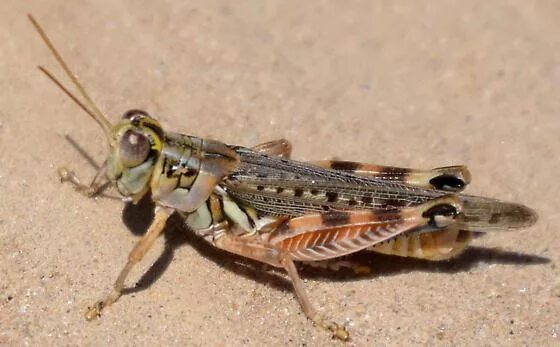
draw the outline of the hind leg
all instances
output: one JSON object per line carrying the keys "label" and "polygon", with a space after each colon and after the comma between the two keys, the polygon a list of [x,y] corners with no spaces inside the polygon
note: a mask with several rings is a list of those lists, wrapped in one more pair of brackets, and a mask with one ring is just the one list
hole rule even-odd
{"label": "hind leg", "polygon": [[315,161],[310,163],[324,168],[347,172],[357,175],[395,182],[400,182],[424,188],[442,190],[452,192],[457,192],[461,191],[470,183],[471,177],[470,173],[465,166],[449,166],[436,168],[429,170],[422,170],[378,165],[347,161]]}
{"label": "hind leg", "polygon": [[273,156],[277,156],[282,158],[289,159],[291,155],[292,147],[291,143],[285,139],[276,140],[260,144],[253,147],[251,149],[257,152]]}
{"label": "hind leg", "polygon": [[344,341],[348,339],[349,335],[346,328],[332,321],[325,319],[315,308],[309,299],[303,283],[292,260],[289,255],[269,245],[266,245],[256,238],[248,238],[240,237],[229,234],[224,234],[213,241],[215,246],[224,250],[277,267],[281,267],[285,269],[292,283],[296,297],[303,311],[309,319],[319,326],[329,331],[336,337]]}

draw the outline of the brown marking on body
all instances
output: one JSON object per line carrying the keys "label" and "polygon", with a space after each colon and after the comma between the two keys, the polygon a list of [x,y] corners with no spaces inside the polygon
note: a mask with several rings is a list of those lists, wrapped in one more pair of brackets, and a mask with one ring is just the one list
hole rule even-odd
{"label": "brown marking on body", "polygon": [[329,167],[334,170],[350,171],[354,172],[357,169],[361,167],[361,164],[357,162],[347,161],[331,161]]}
{"label": "brown marking on body", "polygon": [[403,168],[387,166],[383,166],[371,164],[362,164],[353,172],[358,175],[366,176],[370,177],[386,179],[395,180],[399,180],[404,181],[406,177],[412,170],[407,168]]}
{"label": "brown marking on body", "polygon": [[410,173],[412,170],[408,168],[404,168],[387,166],[365,165],[364,168],[371,168],[373,172],[374,171],[378,171],[381,174],[389,174],[393,175],[404,176]]}
{"label": "brown marking on body", "polygon": [[390,199],[383,199],[382,201],[386,208],[391,209],[398,209],[398,208],[403,206],[404,202],[403,200],[394,199]]}
{"label": "brown marking on body", "polygon": [[499,223],[499,222],[501,218],[501,214],[499,213],[493,213],[490,218],[488,222],[490,223],[488,224],[495,224]]}
{"label": "brown marking on body", "polygon": [[338,199],[338,193],[336,192],[326,192],[325,195],[327,199],[328,202],[336,202]]}
{"label": "brown marking on body", "polygon": [[370,196],[363,196],[361,199],[364,204],[371,204],[373,202],[373,198]]}
{"label": "brown marking on body", "polygon": [[323,225],[328,226],[337,226],[344,225],[350,223],[351,219],[351,213],[347,211],[335,211],[337,212],[332,212],[321,214],[322,221]]}

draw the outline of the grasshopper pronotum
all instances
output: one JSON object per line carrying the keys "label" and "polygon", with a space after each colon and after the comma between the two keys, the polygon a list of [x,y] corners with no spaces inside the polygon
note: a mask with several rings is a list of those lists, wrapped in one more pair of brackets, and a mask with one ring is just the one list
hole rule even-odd
{"label": "grasshopper pronotum", "polygon": [[533,225],[537,218],[532,210],[522,205],[459,193],[470,183],[470,173],[465,166],[442,167],[429,170],[417,170],[340,161],[301,162],[290,159],[291,145],[287,140],[272,141],[250,148],[228,145],[217,141],[165,131],[158,121],[141,110],[128,110],[116,124],[111,123],[93,102],[34,18],[28,17],[83,99],[79,100],[43,67],[38,67],[100,125],[107,139],[110,154],[90,185],[83,185],[72,170],[60,169],[61,178],[72,183],[76,189],[91,197],[112,183],[126,200],[136,203],[149,192],[155,204],[155,217],[150,227],[132,250],[110,293],[87,310],[86,318],[90,320],[100,316],[103,308],[113,304],[121,295],[128,273],[143,257],[161,232],[171,214],[179,213],[193,232],[218,248],[277,267],[285,269],[293,284],[296,297],[307,317],[342,340],[349,339],[345,327],[322,317],[309,300],[293,261],[318,261],[332,259],[362,250],[433,260],[448,259],[458,254],[467,247],[473,235],[486,231],[519,229]]}

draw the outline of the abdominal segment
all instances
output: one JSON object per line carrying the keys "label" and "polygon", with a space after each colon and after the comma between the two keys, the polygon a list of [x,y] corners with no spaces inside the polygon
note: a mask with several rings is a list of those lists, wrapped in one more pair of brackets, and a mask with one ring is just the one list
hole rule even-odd
{"label": "abdominal segment", "polygon": [[414,233],[401,235],[371,247],[367,249],[379,253],[431,260],[435,261],[449,259],[461,253],[468,245],[473,237],[471,231],[452,229],[446,229],[438,231],[419,233]]}

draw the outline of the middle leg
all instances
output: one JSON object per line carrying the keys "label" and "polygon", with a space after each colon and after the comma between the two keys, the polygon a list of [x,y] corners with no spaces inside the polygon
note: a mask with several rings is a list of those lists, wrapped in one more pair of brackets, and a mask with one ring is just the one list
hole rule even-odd
{"label": "middle leg", "polygon": [[103,309],[112,304],[120,297],[124,288],[124,283],[129,273],[132,269],[144,256],[150,249],[154,242],[164,229],[167,220],[173,212],[172,209],[158,206],[156,209],[154,219],[149,229],[137,243],[129,254],[127,263],[120,273],[110,293],[102,300],[96,302],[93,306],[89,307],[85,315],[86,320],[90,321],[100,316]]}

